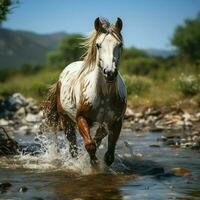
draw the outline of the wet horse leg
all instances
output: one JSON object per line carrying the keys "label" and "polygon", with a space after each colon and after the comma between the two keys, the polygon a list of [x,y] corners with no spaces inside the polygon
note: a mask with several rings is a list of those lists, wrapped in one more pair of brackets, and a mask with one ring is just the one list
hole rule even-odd
{"label": "wet horse leg", "polygon": [[86,119],[82,116],[78,116],[77,119],[77,123],[79,130],[80,133],[83,138],[85,146],[86,149],[89,154],[90,158],[90,161],[92,165],[96,165],[97,163],[97,158],[95,154],[96,154],[96,142],[93,140],[92,139],[90,135],[90,128],[88,123]]}
{"label": "wet horse leg", "polygon": [[108,149],[106,153],[105,152],[104,160],[106,164],[106,165],[110,166],[113,162],[114,160],[114,156],[116,144],[120,134],[122,125],[122,120],[120,120],[113,123],[113,124],[109,126],[108,144]]}
{"label": "wet horse leg", "polygon": [[106,129],[102,126],[101,126],[97,129],[94,139],[96,141],[97,149],[100,145],[102,140],[108,133]]}
{"label": "wet horse leg", "polygon": [[67,116],[65,116],[64,119],[64,131],[67,138],[69,142],[69,151],[72,157],[76,157],[78,153],[77,150],[76,136],[75,125],[73,121]]}

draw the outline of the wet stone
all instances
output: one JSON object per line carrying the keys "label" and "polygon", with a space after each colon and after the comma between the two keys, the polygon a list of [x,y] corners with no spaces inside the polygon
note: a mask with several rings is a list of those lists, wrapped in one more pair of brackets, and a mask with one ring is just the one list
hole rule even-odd
{"label": "wet stone", "polygon": [[170,172],[176,174],[174,175],[187,176],[192,176],[191,172],[188,172],[190,171],[184,168],[176,167],[178,168],[174,168],[170,169]]}
{"label": "wet stone", "polygon": [[3,182],[5,183],[0,183],[0,192],[3,193],[7,192],[10,188],[12,185],[12,184],[8,182]]}
{"label": "wet stone", "polygon": [[149,147],[158,148],[160,148],[160,145],[154,144],[150,145],[149,146]]}
{"label": "wet stone", "polygon": [[19,188],[19,192],[25,192],[29,189],[25,186],[23,186]]}

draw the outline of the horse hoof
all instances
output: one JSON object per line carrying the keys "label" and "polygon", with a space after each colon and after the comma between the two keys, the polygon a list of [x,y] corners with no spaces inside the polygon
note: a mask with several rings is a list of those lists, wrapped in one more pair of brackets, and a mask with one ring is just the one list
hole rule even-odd
{"label": "horse hoof", "polygon": [[109,166],[114,162],[114,154],[113,153],[109,153],[107,151],[104,157],[104,161],[108,167]]}

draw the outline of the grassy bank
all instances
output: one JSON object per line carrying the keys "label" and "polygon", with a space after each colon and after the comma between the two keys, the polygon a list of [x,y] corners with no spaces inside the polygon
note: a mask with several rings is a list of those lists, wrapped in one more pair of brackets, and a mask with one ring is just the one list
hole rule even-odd
{"label": "grassy bank", "polygon": [[[122,74],[127,86],[128,94],[128,104],[135,106],[158,105],[172,105],[178,102],[183,101],[192,101],[198,105],[198,103],[200,104],[199,92],[199,88],[194,88],[198,83],[198,76],[194,75],[188,75],[184,77],[179,73],[170,71],[165,75],[166,79],[156,79],[152,76],[128,75],[124,73]],[[62,69],[56,69],[45,68],[35,73],[30,73],[26,74],[22,73],[15,73],[9,76],[5,81],[1,82],[0,92],[0,96],[3,97],[11,94],[15,92],[19,92],[28,97],[34,97],[39,103],[45,95],[47,91],[48,86],[57,81],[60,73]],[[191,76],[190,78],[193,82],[188,83],[187,77]]]}

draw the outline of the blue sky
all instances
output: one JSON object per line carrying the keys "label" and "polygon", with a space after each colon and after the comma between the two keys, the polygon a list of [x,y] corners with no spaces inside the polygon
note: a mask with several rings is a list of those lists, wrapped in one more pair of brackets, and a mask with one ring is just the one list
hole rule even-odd
{"label": "blue sky", "polygon": [[49,33],[61,31],[64,31],[68,33],[77,33],[88,34],[93,28],[94,19],[98,16],[104,17],[113,22],[115,21],[117,17],[121,17],[124,23],[123,32],[124,39],[126,47],[134,46],[140,48],[148,48],[171,49],[170,40],[176,26],[183,23],[186,18],[194,18],[200,10],[200,0],[19,0],[20,2],[19,6],[13,10],[13,13],[8,16],[8,20],[3,25],[3,27],[20,30],[26,30],[41,33]]}

